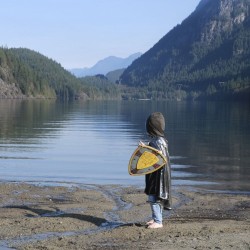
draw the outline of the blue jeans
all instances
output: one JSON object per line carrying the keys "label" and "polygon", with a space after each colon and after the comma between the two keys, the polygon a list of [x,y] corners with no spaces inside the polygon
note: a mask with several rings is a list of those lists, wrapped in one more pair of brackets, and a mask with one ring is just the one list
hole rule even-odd
{"label": "blue jeans", "polygon": [[162,207],[161,203],[157,202],[157,197],[154,195],[148,195],[148,202],[150,203],[152,214],[152,219],[157,223],[162,224]]}

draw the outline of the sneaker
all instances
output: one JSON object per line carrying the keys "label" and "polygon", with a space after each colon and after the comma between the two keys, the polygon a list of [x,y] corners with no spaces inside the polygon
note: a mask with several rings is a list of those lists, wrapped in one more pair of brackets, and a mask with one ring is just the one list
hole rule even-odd
{"label": "sneaker", "polygon": [[160,224],[155,222],[151,224],[146,228],[150,229],[154,229],[161,228],[163,227],[163,224]]}
{"label": "sneaker", "polygon": [[154,223],[154,220],[153,219],[149,221],[145,224],[149,226],[150,225]]}

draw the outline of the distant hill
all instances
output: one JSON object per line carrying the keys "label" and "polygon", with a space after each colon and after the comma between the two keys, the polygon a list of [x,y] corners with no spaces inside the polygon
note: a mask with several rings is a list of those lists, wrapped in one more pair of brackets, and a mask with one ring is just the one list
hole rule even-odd
{"label": "distant hill", "polygon": [[124,67],[123,69],[119,69],[112,71],[110,71],[110,72],[106,74],[107,79],[112,82],[115,83],[119,83],[120,76],[121,76],[125,69]]}
{"label": "distant hill", "polygon": [[250,0],[201,0],[195,11],[180,24],[174,28],[149,50],[131,64],[124,72],[120,78],[121,83],[137,89],[136,94],[137,98],[172,99],[195,99],[214,98],[218,99],[229,98],[250,98]]}
{"label": "distant hill", "polygon": [[93,67],[89,68],[81,68],[83,69],[77,68],[73,69],[69,69],[70,72],[77,77],[92,76],[99,74],[101,74],[106,75],[108,72],[113,71],[118,69],[122,69],[127,67],[136,59],[141,56],[141,53],[137,53],[133,54],[126,58],[121,58],[113,56],[108,57],[96,63]]}

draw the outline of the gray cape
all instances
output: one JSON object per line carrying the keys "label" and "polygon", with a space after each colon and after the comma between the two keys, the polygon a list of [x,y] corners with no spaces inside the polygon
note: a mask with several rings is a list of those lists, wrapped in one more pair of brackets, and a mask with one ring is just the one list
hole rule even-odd
{"label": "gray cape", "polygon": [[156,195],[159,202],[163,204],[164,209],[170,210],[171,208],[172,201],[171,188],[171,169],[168,150],[168,145],[166,140],[164,137],[154,136],[150,142],[149,141],[149,146],[153,147],[161,151],[166,157],[168,162],[160,169],[152,173],[145,176],[146,183],[145,192],[148,195]]}

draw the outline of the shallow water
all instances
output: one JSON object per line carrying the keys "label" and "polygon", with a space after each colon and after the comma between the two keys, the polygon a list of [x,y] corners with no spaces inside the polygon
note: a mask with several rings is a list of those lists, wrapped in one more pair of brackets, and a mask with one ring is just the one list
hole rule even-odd
{"label": "shallow water", "polygon": [[0,105],[0,181],[25,181],[39,183],[54,183],[103,184],[144,185],[144,177],[132,177],[128,175],[127,166],[131,155],[140,140],[147,140],[145,132],[145,120],[152,111],[161,111],[166,118],[166,133],[169,144],[169,151],[171,156],[173,185],[182,185],[203,187],[209,190],[217,189],[222,191],[241,192],[250,192],[249,180],[250,168],[250,134],[249,130],[250,118],[250,108],[248,103],[198,102],[190,102],[116,101],[95,101],[68,103],[62,103],[54,101],[25,101],[1,100]]}

